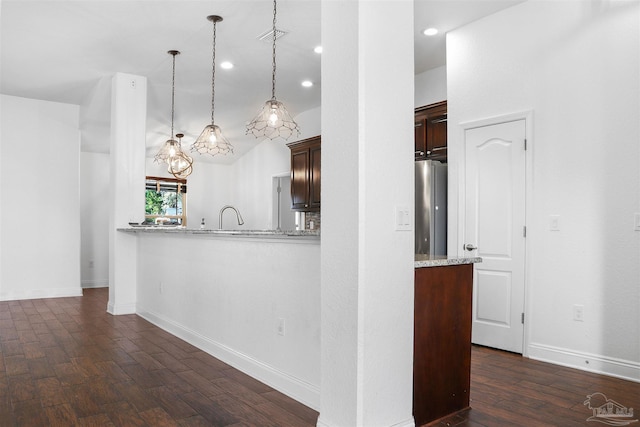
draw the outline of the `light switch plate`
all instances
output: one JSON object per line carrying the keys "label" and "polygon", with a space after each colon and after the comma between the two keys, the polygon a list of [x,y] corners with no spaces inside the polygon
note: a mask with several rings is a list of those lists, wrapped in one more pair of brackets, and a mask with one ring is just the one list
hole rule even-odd
{"label": "light switch plate", "polygon": [[640,231],[640,213],[635,213],[634,216],[634,230],[636,231]]}
{"label": "light switch plate", "polygon": [[410,211],[407,206],[395,206],[395,231],[404,231],[411,230],[412,228]]}
{"label": "light switch plate", "polygon": [[559,231],[560,229],[560,216],[558,215],[550,215],[549,220],[549,227],[550,231]]}

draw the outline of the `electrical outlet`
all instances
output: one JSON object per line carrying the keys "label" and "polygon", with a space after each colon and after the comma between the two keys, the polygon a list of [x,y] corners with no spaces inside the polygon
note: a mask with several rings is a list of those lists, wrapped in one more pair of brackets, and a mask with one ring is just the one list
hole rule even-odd
{"label": "electrical outlet", "polygon": [[573,305],[573,320],[576,321],[584,321],[584,307],[585,306],[576,304],[577,305]]}
{"label": "electrical outlet", "polygon": [[94,261],[92,260],[91,259],[88,263],[88,267],[90,268],[94,268]]}
{"label": "electrical outlet", "polygon": [[278,318],[277,331],[278,335],[284,336],[285,334],[285,319],[283,318]]}

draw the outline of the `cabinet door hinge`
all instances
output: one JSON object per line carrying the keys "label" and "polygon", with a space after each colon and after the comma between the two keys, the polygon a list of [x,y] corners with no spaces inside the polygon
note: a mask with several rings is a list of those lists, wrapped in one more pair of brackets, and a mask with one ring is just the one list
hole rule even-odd
{"label": "cabinet door hinge", "polygon": [[527,148],[527,139],[524,139],[524,149],[526,152]]}
{"label": "cabinet door hinge", "polygon": [[526,239],[527,231],[526,226],[523,226],[523,237],[525,237]]}
{"label": "cabinet door hinge", "polygon": [[525,314],[523,313],[521,313],[521,323],[524,324]]}

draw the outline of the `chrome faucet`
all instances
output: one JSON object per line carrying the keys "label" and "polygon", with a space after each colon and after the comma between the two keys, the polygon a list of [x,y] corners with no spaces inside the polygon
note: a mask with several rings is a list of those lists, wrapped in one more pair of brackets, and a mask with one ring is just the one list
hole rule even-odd
{"label": "chrome faucet", "polygon": [[234,207],[230,205],[226,205],[221,208],[221,209],[219,213],[219,229],[222,230],[222,224],[223,212],[227,209],[231,209],[235,212],[237,217],[238,225],[243,225],[244,223],[243,219],[238,210]]}

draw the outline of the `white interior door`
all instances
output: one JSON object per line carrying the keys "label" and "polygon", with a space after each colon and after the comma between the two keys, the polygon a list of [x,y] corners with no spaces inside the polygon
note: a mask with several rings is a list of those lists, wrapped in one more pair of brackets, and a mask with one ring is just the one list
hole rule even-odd
{"label": "white interior door", "polygon": [[526,123],[524,119],[465,130],[465,153],[466,167],[465,190],[465,252],[482,257],[482,263],[475,264],[472,339],[473,343],[519,353],[523,352],[523,338],[525,258],[525,214],[526,160],[525,149]]}

